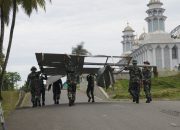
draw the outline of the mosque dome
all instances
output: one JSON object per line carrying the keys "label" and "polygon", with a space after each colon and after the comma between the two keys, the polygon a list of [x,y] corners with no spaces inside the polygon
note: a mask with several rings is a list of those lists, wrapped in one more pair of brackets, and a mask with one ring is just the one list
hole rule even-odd
{"label": "mosque dome", "polygon": [[126,26],[123,32],[127,32],[128,31],[134,32],[134,31],[128,24],[127,28]]}
{"label": "mosque dome", "polygon": [[144,39],[147,34],[147,32],[146,34],[145,32],[141,34],[139,38],[139,40],[144,40]]}
{"label": "mosque dome", "polygon": [[160,3],[160,0],[150,0],[149,4],[150,2],[150,4],[153,3]]}

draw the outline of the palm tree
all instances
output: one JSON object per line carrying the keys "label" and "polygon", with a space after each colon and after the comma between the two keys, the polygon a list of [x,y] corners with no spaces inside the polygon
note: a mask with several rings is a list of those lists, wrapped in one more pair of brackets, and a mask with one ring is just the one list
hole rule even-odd
{"label": "palm tree", "polygon": [[[16,18],[17,8],[17,3],[22,6],[22,7],[25,11],[28,16],[30,16],[33,10],[34,10],[38,11],[38,7],[43,8],[45,11],[45,7],[46,3],[45,0],[10,0],[12,1],[13,13],[11,26],[9,38],[8,46],[6,54],[5,61],[2,68],[2,72],[0,76],[0,99],[2,99],[1,90],[3,84],[4,76],[6,69],[10,53],[12,42],[14,30]],[[50,2],[52,1],[50,0],[49,0]]]}
{"label": "palm tree", "polygon": [[[1,17],[0,15],[1,21],[0,20],[1,24],[0,41],[0,67],[1,67],[2,67],[3,63],[3,57],[4,59],[3,50],[3,43],[4,39],[5,25],[7,25],[8,27],[9,21],[9,16],[11,7],[12,9],[12,4],[11,0],[0,0],[0,13]],[[0,69],[0,73],[1,72],[1,68]]]}
{"label": "palm tree", "polygon": [[79,55],[90,55],[92,54],[85,49],[84,48],[84,42],[81,42],[81,43],[77,45],[77,46],[72,48],[72,54]]}
{"label": "palm tree", "polygon": [[8,25],[9,23],[9,19],[10,11],[12,7],[12,3],[11,0],[1,0],[0,3],[0,7],[1,21],[1,27],[0,42],[0,56],[3,52],[2,53],[3,47],[4,35],[5,29],[4,31],[5,28],[5,24]]}

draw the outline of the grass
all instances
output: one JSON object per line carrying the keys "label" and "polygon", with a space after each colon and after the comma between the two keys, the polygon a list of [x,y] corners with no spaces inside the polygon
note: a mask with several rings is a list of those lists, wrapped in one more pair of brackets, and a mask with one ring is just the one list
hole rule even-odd
{"label": "grass", "polygon": [[3,99],[2,104],[3,109],[5,118],[7,118],[11,111],[13,111],[15,109],[17,101],[18,101],[19,96],[19,92],[15,91],[2,91],[2,95]]}
{"label": "grass", "polygon": [[[164,99],[169,99],[180,100],[180,74],[178,74],[178,75],[166,77],[153,78],[152,81],[152,96],[153,98]],[[114,91],[113,88],[109,88],[107,91],[111,98],[116,99],[125,99],[130,98],[130,96],[128,92],[128,85],[129,81],[127,80],[119,80],[115,83],[114,87]],[[141,98],[143,98],[145,97],[143,89],[141,89]]]}

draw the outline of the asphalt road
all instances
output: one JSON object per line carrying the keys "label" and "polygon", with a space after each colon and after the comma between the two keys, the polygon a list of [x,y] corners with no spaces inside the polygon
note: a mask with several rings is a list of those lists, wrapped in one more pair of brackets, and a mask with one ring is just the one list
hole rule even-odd
{"label": "asphalt road", "polygon": [[132,103],[131,101],[123,101],[117,102],[103,101],[96,98],[96,103],[87,103],[87,99],[86,95],[80,92],[77,93],[77,98],[76,102],[77,102],[75,106],[69,107],[67,103],[68,102],[65,91],[63,91],[61,100],[61,104],[57,105],[53,105],[52,95],[51,91],[47,93],[47,98],[46,102],[47,106],[39,108],[32,108],[28,106],[15,110],[7,120],[6,125],[7,130],[180,130],[180,101],[154,101],[150,104],[147,104],[143,101],[139,104]]}

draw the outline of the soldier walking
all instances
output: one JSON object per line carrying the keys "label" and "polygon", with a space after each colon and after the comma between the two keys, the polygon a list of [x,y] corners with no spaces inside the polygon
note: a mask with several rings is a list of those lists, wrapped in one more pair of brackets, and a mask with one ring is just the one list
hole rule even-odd
{"label": "soldier walking", "polygon": [[46,74],[42,74],[41,72],[40,78],[40,82],[41,94],[42,102],[42,106],[46,105],[45,104],[45,94],[46,88],[44,84],[44,80],[47,80],[47,75]]}
{"label": "soldier walking", "polygon": [[37,70],[37,69],[34,65],[31,69],[31,73],[29,74],[27,80],[27,84],[30,89],[31,93],[31,101],[33,105],[33,107],[41,106],[40,99],[41,92],[40,91],[40,87],[39,76],[41,72],[40,71],[36,72]]}
{"label": "soldier walking", "polygon": [[132,67],[130,66],[126,67],[125,70],[129,70],[130,79],[129,84],[129,91],[133,98],[133,102],[139,103],[140,87],[142,80],[142,74],[141,70],[137,65],[137,60],[133,60],[132,62],[133,66]]}
{"label": "soldier walking", "polygon": [[60,78],[59,80],[58,80],[51,85],[49,85],[48,90],[48,92],[51,88],[52,85],[53,87],[52,86],[53,91],[53,96],[54,104],[59,104],[59,102],[62,86],[63,88],[62,81]]}
{"label": "soldier walking", "polygon": [[152,100],[151,95],[151,91],[150,93],[151,89],[151,67],[149,67],[147,66],[151,64],[147,61],[145,61],[144,64],[145,65],[142,70],[143,80],[143,84],[144,90],[146,97],[147,98],[146,103],[150,103]]}
{"label": "soldier walking", "polygon": [[[92,98],[92,102],[95,102],[94,97],[94,75],[93,74],[89,74],[87,77],[88,84],[87,87],[86,93],[88,97],[88,102],[90,102]],[[91,97],[90,95],[91,93]]]}

